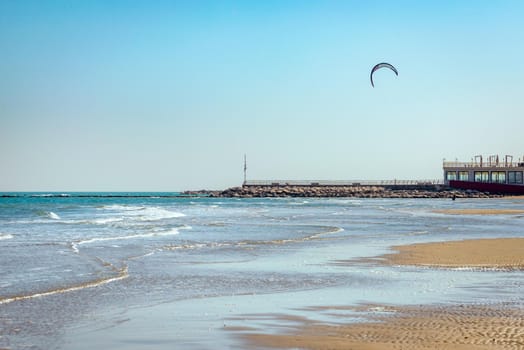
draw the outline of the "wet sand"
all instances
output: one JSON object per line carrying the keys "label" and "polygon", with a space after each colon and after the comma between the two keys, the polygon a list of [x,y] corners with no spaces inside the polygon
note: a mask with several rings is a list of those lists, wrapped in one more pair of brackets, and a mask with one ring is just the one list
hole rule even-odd
{"label": "wet sand", "polygon": [[453,268],[463,267],[484,268],[515,269],[524,269],[524,238],[504,238],[500,239],[485,239],[428,243],[417,244],[392,247],[398,253],[384,255],[383,257],[388,263],[398,265],[410,265],[444,267]]}
{"label": "wet sand", "polygon": [[512,209],[444,209],[442,210],[433,210],[434,213],[448,214],[457,215],[515,215],[524,214],[524,210]]}
{"label": "wet sand", "polygon": [[520,199],[524,200],[524,195],[507,195],[502,198],[506,199]]}
{"label": "wet sand", "polygon": [[[336,350],[349,349],[372,350],[401,349],[440,349],[455,350],[478,349],[503,349],[507,350],[524,348],[524,310],[518,308],[512,309],[503,307],[475,306],[461,306],[411,307],[396,308],[391,306],[369,308],[367,312],[379,309],[384,310],[371,315],[369,321],[363,323],[337,324],[326,324],[318,323],[313,320],[304,319],[282,334],[268,334],[253,332],[240,335],[251,347],[273,348],[280,349],[290,348],[311,349],[329,349]],[[287,322],[286,316],[274,317],[276,322]],[[324,310],[341,310],[336,307],[325,307]]]}
{"label": "wet sand", "polygon": [[[372,350],[401,349],[442,349],[455,350],[478,349],[524,349],[524,309],[520,306],[509,307],[502,305],[462,305],[397,307],[384,305],[358,308],[348,307],[327,307],[315,308],[319,312],[347,310],[352,312],[346,322],[342,316],[339,324],[328,324],[308,319],[294,319],[294,327],[285,327],[284,333],[270,334],[260,331],[241,332],[241,338],[252,347],[284,349],[292,348],[309,349],[349,349]],[[485,239],[419,244],[393,247],[398,253],[381,256],[386,263],[398,265],[417,265],[441,267],[477,267],[508,269],[524,269],[524,238],[508,238],[504,239]],[[289,322],[291,316],[277,316],[273,318],[277,325]],[[355,313],[364,313],[365,322],[355,323]]]}

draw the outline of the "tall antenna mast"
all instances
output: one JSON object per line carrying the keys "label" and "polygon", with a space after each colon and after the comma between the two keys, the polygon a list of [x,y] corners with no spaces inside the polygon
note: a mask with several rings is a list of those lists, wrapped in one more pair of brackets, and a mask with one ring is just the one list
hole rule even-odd
{"label": "tall antenna mast", "polygon": [[246,181],[247,165],[247,161],[246,154],[244,154],[244,169],[243,167],[244,173],[244,178],[243,185],[246,185]]}

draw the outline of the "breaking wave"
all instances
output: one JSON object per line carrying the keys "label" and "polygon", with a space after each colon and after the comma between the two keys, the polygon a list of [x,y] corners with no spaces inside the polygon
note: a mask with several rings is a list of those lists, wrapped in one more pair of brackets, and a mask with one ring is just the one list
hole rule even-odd
{"label": "breaking wave", "polygon": [[70,194],[64,193],[44,193],[40,194],[32,194],[28,197],[70,197]]}
{"label": "breaking wave", "polygon": [[426,235],[430,232],[425,230],[420,230],[418,231],[413,231],[406,234],[408,236],[413,236]]}
{"label": "breaking wave", "polygon": [[[42,216],[56,220],[60,220],[60,224],[75,225],[113,225],[111,224],[127,226],[139,223],[158,221],[176,218],[185,217],[186,215],[180,212],[165,209],[157,207],[124,206],[120,205],[112,205],[98,208],[107,211],[102,214],[90,218],[72,219],[67,219],[63,220],[56,214],[52,212],[44,212],[38,213]],[[17,223],[23,223],[22,221]],[[36,221],[31,222],[35,223]]]}
{"label": "breaking wave", "polygon": [[119,213],[125,217],[129,217],[141,221],[154,221],[173,218],[184,217],[185,214],[175,211],[173,211],[158,207],[131,206],[115,205],[111,205],[102,207],[103,210],[106,210]]}
{"label": "breaking wave", "polygon": [[51,211],[39,210],[35,213],[39,216],[43,218],[51,219],[55,220],[59,220],[61,219],[60,216],[53,212]]}
{"label": "breaking wave", "polygon": [[125,267],[118,271],[116,276],[107,278],[103,278],[99,279],[89,282],[74,286],[56,289],[38,293],[28,295],[24,295],[16,296],[0,299],[0,305],[10,303],[16,301],[24,300],[42,297],[48,296],[56,294],[65,293],[76,291],[88,288],[92,288],[127,278],[129,276],[127,267]]}
{"label": "breaking wave", "polygon": [[146,238],[159,237],[178,235],[180,229],[191,229],[191,226],[182,226],[184,227],[174,228],[163,231],[156,231],[147,233],[122,236],[106,237],[96,237],[88,239],[77,241],[71,243],[71,248],[77,253],[79,253],[79,246],[89,244],[100,242],[127,240]]}
{"label": "breaking wave", "polygon": [[10,234],[0,233],[0,240],[5,240],[14,238],[12,237],[14,236]]}
{"label": "breaking wave", "polygon": [[48,217],[55,220],[59,220],[61,219],[57,214],[53,212],[49,212],[48,215]]}
{"label": "breaking wave", "polygon": [[235,242],[207,242],[203,243],[199,242],[188,243],[171,245],[167,245],[162,248],[165,250],[175,250],[196,249],[200,249],[232,247],[258,246],[269,245],[278,245],[298,243],[313,240],[323,240],[325,235],[333,234],[343,232],[344,228],[333,226],[320,226],[321,231],[302,237],[283,239],[257,240],[242,240]]}

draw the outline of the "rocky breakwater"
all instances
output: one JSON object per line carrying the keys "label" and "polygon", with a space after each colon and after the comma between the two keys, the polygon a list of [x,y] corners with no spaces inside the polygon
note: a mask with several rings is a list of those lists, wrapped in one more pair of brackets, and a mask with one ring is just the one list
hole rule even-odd
{"label": "rocky breakwater", "polygon": [[230,188],[222,191],[189,191],[185,194],[192,195],[204,195],[212,197],[254,198],[257,197],[344,197],[367,198],[481,198],[498,197],[500,196],[476,191],[466,190],[467,191],[445,188],[422,186],[420,188],[412,187],[406,189],[392,188],[388,188],[380,186],[243,186]]}

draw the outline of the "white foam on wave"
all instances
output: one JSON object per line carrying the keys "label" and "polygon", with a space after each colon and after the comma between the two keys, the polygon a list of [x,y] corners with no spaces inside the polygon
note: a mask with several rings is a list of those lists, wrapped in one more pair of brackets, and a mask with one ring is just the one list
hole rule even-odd
{"label": "white foam on wave", "polygon": [[[91,218],[68,220],[63,220],[60,222],[65,224],[98,225],[106,225],[114,224],[126,226],[142,225],[143,222],[156,221],[187,216],[185,214],[175,211],[171,211],[163,208],[157,207],[131,206],[113,205],[98,208],[101,210],[107,210],[108,212]],[[54,215],[59,219],[58,215]]]}
{"label": "white foam on wave", "polygon": [[4,233],[0,233],[0,240],[5,240],[14,238],[13,237],[13,235]]}
{"label": "white foam on wave", "polygon": [[425,235],[429,233],[428,231],[424,230],[419,230],[421,231],[416,231],[408,232],[407,234],[408,236],[412,236]]}
{"label": "white foam on wave", "polygon": [[39,217],[47,220],[48,219],[59,220],[61,219],[59,215],[51,211],[39,210],[35,212]]}
{"label": "white foam on wave", "polygon": [[65,224],[69,224],[73,225],[78,224],[85,225],[83,224],[100,225],[104,225],[123,221],[125,217],[102,217],[104,218],[90,219],[68,220],[61,220],[61,223]]}
{"label": "white foam on wave", "polygon": [[92,220],[88,220],[85,222],[90,223],[102,225],[117,222],[119,222],[125,220],[121,217],[110,217],[106,218],[101,218]]}
{"label": "white foam on wave", "polygon": [[334,226],[326,226],[324,231],[319,232],[311,235],[311,236],[303,238],[302,240],[308,240],[317,239],[324,235],[329,234],[334,234],[346,231],[343,229],[345,228]]}
{"label": "white foam on wave", "polygon": [[96,237],[88,239],[77,241],[71,243],[71,247],[75,253],[79,253],[79,249],[78,246],[100,242],[127,240],[146,238],[171,236],[180,234],[180,229],[191,229],[191,226],[182,226],[184,227],[173,228],[168,230],[162,231],[155,231],[147,233],[140,234],[136,234],[124,236],[104,237]]}
{"label": "white foam on wave", "polygon": [[125,205],[114,204],[110,205],[106,205],[101,207],[100,209],[104,210],[119,211],[133,211],[145,209],[145,207],[143,206],[137,206]]}
{"label": "white foam on wave", "polygon": [[0,298],[0,305],[10,303],[16,301],[38,298],[58,294],[72,292],[82,290],[88,288],[92,288],[96,287],[117,281],[125,279],[129,276],[127,267],[123,267],[125,268],[119,270],[117,275],[113,277],[99,279],[93,281],[78,285],[37,293],[29,295],[23,295],[5,298],[3,299]]}
{"label": "white foam on wave", "polygon": [[59,220],[61,219],[60,216],[59,216],[55,213],[51,211],[47,213],[47,217],[49,217],[51,219],[55,220]]}
{"label": "white foam on wave", "polygon": [[102,209],[118,212],[127,218],[135,219],[139,221],[153,221],[165,219],[176,218],[185,216],[185,214],[175,211],[168,210],[164,208],[158,207],[131,206],[121,205],[110,205],[102,207]]}
{"label": "white foam on wave", "polygon": [[44,193],[42,194],[33,194],[29,196],[32,197],[70,197],[70,194],[64,193],[59,194],[57,193]]}
{"label": "white foam on wave", "polygon": [[310,202],[306,200],[301,200],[303,201],[293,201],[288,204],[291,206],[300,206],[305,205],[310,203]]}
{"label": "white foam on wave", "polygon": [[153,207],[149,207],[140,211],[140,215],[139,215],[138,219],[144,221],[152,221],[172,218],[183,217],[186,215],[179,212],[170,211],[162,208]]}
{"label": "white foam on wave", "polygon": [[124,226],[132,226],[141,223],[151,221],[158,221],[164,219],[174,218],[186,216],[184,214],[173,212],[168,213],[157,213],[154,215],[127,215],[108,217],[102,217],[90,219],[70,220],[60,221],[65,224],[82,224],[101,225],[116,224],[120,223]]}
{"label": "white foam on wave", "polygon": [[[176,245],[171,245],[165,246],[161,249],[166,250],[186,250],[208,248],[213,248],[230,247],[235,245],[235,244],[231,243],[226,243],[212,242],[210,243],[191,243]],[[247,245],[247,243],[242,242],[238,242],[236,245],[241,246]]]}

